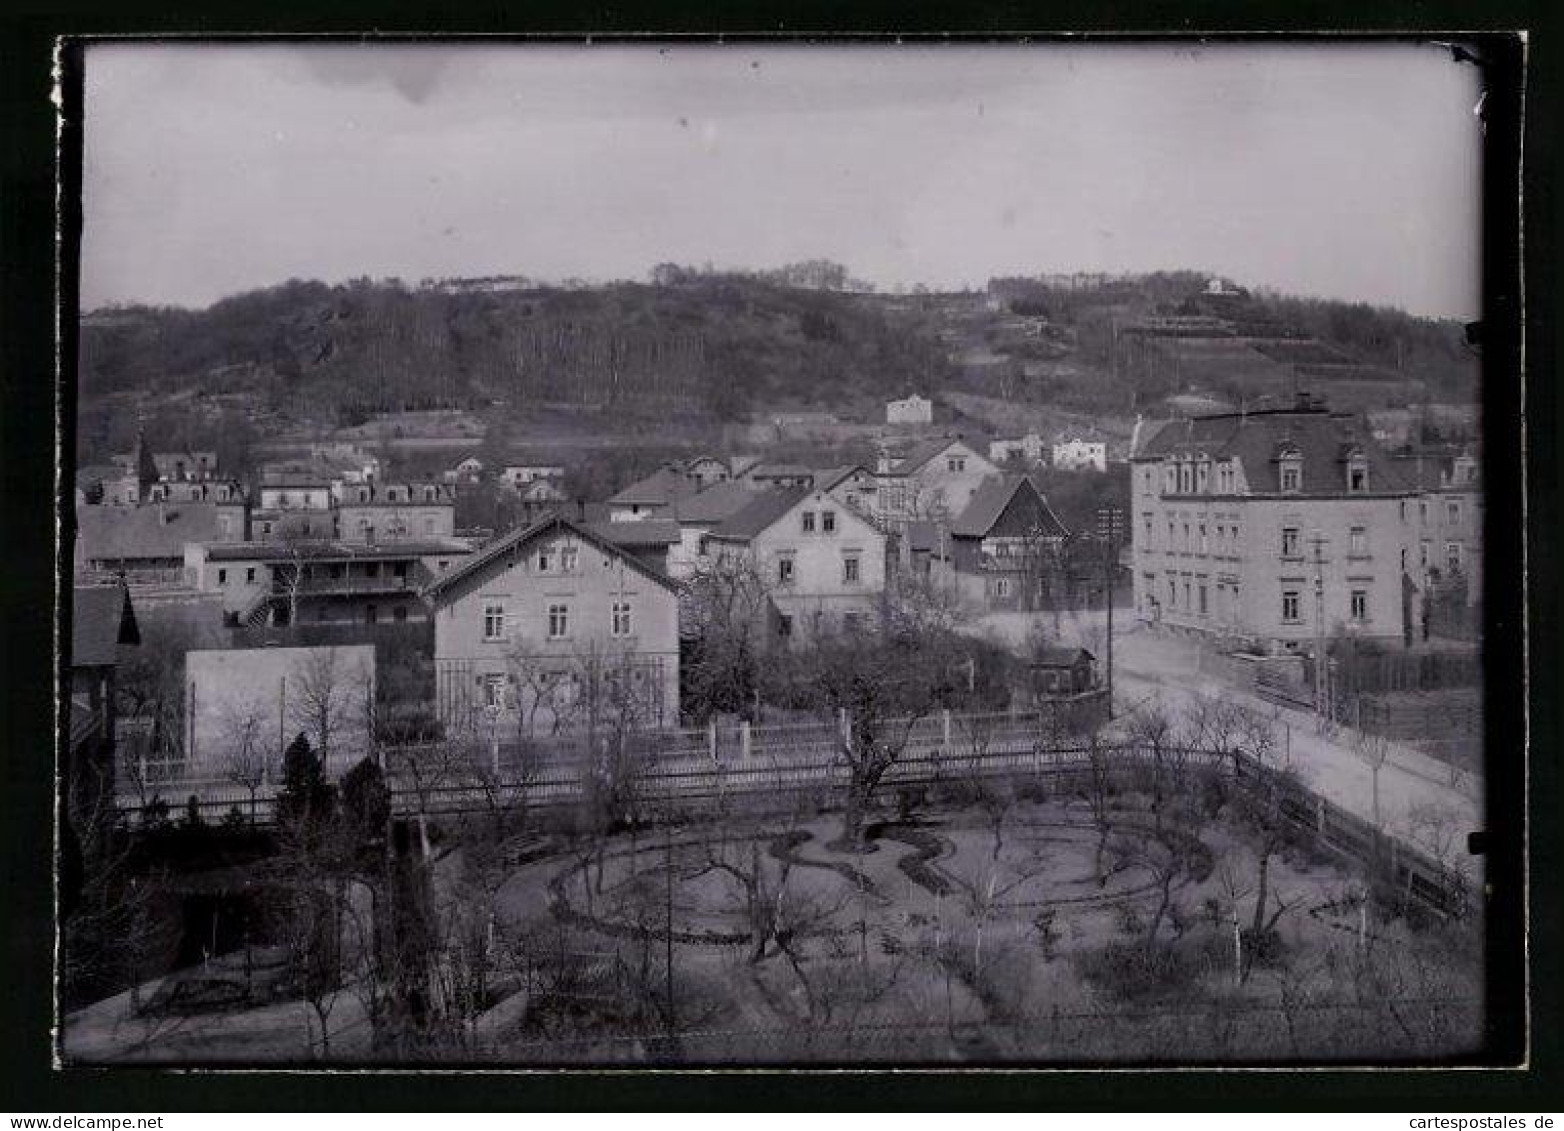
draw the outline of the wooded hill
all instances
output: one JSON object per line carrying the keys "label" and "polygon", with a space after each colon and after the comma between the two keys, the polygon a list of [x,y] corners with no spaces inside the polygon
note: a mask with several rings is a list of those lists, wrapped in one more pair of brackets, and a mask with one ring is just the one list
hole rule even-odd
{"label": "wooded hill", "polygon": [[270,425],[355,425],[377,412],[440,407],[475,409],[491,418],[544,409],[652,429],[676,419],[720,425],[762,410],[820,406],[853,420],[883,420],[882,401],[909,392],[964,392],[1099,415],[1159,414],[1179,393],[1251,401],[1301,385],[1344,408],[1388,407],[1423,400],[1472,400],[1478,365],[1459,325],[1353,304],[1234,291],[1212,298],[1204,274],[1181,272],[1063,282],[1057,277],[994,280],[987,293],[881,295],[853,289],[844,269],[745,274],[666,266],[655,268],[651,285],[545,286],[518,277],[405,284],[395,280],[337,285],[298,280],[222,300],[203,311],[125,306],[92,312],[82,321],[80,383],[84,439],[98,416],[146,409],[174,411],[183,396],[232,401],[231,414]]}

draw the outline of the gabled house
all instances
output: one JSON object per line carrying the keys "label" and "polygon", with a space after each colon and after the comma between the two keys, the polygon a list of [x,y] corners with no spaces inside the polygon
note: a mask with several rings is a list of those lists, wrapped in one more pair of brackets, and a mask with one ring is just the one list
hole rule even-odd
{"label": "gabled house", "polygon": [[878,508],[881,519],[890,529],[899,531],[909,521],[948,519],[960,512],[983,482],[1000,472],[993,462],[960,437],[953,436],[932,439],[916,444],[899,457],[882,456],[876,471],[880,481]]}
{"label": "gabled house", "polygon": [[865,516],[876,516],[878,507],[880,480],[874,473],[864,466],[855,464],[818,470],[814,472],[812,485],[818,489],[826,492]]}
{"label": "gabled house", "polygon": [[699,562],[704,538],[726,520],[756,500],[758,492],[749,480],[728,480],[709,487],[697,493],[677,500],[674,506],[674,520],[680,539],[669,551],[667,570],[676,579],[685,580],[693,575]]}
{"label": "gabled house", "polygon": [[585,729],[613,710],[630,710],[637,728],[675,726],[678,719],[679,658],[677,585],[667,576],[593,530],[556,514],[506,534],[425,588],[434,619],[437,708],[442,724],[452,731],[493,728],[497,736]]}
{"label": "gabled house", "polygon": [[637,521],[650,518],[672,519],[675,501],[698,492],[700,486],[687,476],[678,464],[666,464],[648,476],[623,489],[608,499],[611,521]]}
{"label": "gabled house", "polygon": [[704,540],[707,555],[740,554],[750,563],[766,587],[776,614],[772,630],[777,637],[807,636],[840,629],[850,631],[877,614],[886,579],[886,536],[875,524],[824,491],[806,486],[764,493],[712,529]]}
{"label": "gabled house", "polygon": [[1032,481],[1024,475],[1004,475],[984,482],[950,526],[948,546],[950,575],[962,597],[986,609],[1036,609],[1051,570],[1069,533]]}

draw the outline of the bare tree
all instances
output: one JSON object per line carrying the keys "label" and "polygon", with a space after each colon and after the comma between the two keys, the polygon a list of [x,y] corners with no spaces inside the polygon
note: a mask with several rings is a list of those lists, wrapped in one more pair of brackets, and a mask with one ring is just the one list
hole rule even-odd
{"label": "bare tree", "polygon": [[883,776],[902,756],[919,721],[938,708],[950,690],[949,651],[937,640],[881,628],[875,632],[823,635],[808,648],[791,652],[771,673],[781,682],[781,697],[806,706],[835,725],[836,748],[849,774],[842,830],[843,845],[862,845],[864,819]]}
{"label": "bare tree", "polygon": [[225,778],[245,789],[248,795],[250,824],[255,825],[257,818],[257,793],[267,779],[270,761],[267,751],[266,712],[257,703],[231,705],[222,720],[224,735],[224,753],[222,767]]}
{"label": "bare tree", "polygon": [[749,714],[758,688],[757,666],[763,646],[768,587],[753,559],[748,554],[720,553],[701,557],[682,597],[681,618],[691,637],[690,657],[682,667],[682,709],[701,723],[722,713]]}
{"label": "bare tree", "polygon": [[1274,722],[1258,711],[1240,714],[1236,734],[1237,747],[1259,770],[1245,775],[1235,796],[1236,810],[1255,835],[1256,867],[1255,898],[1241,979],[1247,980],[1255,959],[1269,947],[1278,920],[1297,903],[1284,902],[1271,888],[1271,862],[1291,834],[1291,822],[1284,807],[1287,799],[1301,794],[1301,785],[1291,765],[1276,760],[1276,743]]}

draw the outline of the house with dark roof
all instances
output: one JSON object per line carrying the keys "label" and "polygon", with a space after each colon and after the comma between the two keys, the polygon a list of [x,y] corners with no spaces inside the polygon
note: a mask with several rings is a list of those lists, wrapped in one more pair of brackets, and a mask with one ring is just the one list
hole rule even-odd
{"label": "house with dark roof", "polygon": [[825,491],[810,486],[765,492],[713,528],[704,538],[704,553],[709,556],[738,555],[750,563],[765,585],[776,613],[772,628],[779,639],[837,630],[852,631],[877,613],[886,583],[886,534],[873,522]]}
{"label": "house with dark roof", "polygon": [[1069,533],[1030,478],[1024,475],[1004,475],[985,481],[949,525],[948,556],[949,575],[963,599],[986,609],[1036,609],[1046,594],[1048,582]]}
{"label": "house with dark roof", "polygon": [[701,485],[686,474],[680,464],[665,464],[651,474],[619,491],[608,499],[612,521],[637,521],[649,518],[671,519],[674,504],[680,499],[698,492]]}
{"label": "house with dark roof", "polygon": [[679,714],[678,586],[664,573],[591,527],[551,514],[536,523],[504,535],[428,585],[423,592],[435,622],[435,665],[438,714],[449,731],[493,733],[496,740],[582,728],[611,714],[646,729],[677,725]]}
{"label": "house with dark roof", "polygon": [[[72,592],[69,667],[69,695],[64,775],[72,817],[82,816],[84,825],[113,821],[116,737],[115,718],[115,671],[125,657],[125,649],[140,644],[140,634],[130,594],[123,584],[75,586]],[[79,825],[77,836],[87,831]]]}
{"label": "house with dark roof", "polygon": [[1341,633],[1410,643],[1413,633],[1419,490],[1374,439],[1362,418],[1333,413],[1320,403],[1302,395],[1292,407],[1173,420],[1144,435],[1131,463],[1132,553],[1136,615],[1146,623],[1278,649],[1308,650],[1316,639]]}
{"label": "house with dark roof", "polygon": [[899,531],[907,522],[947,520],[964,508],[982,483],[1000,472],[992,461],[960,436],[945,436],[917,442],[899,456],[883,453],[875,470],[880,482],[878,492],[878,516],[888,529]]}
{"label": "house with dark roof", "polygon": [[159,503],[133,507],[83,505],[75,509],[76,533],[74,560],[78,580],[89,580],[122,577],[133,586],[178,583],[183,580],[185,547],[189,544],[237,541],[243,538],[243,508],[211,503]]}
{"label": "house with dark roof", "polygon": [[679,536],[676,544],[670,547],[667,564],[669,574],[679,580],[687,580],[696,570],[705,536],[726,520],[753,502],[759,493],[751,481],[730,479],[707,487],[696,494],[683,497],[676,501],[673,508],[673,521]]}

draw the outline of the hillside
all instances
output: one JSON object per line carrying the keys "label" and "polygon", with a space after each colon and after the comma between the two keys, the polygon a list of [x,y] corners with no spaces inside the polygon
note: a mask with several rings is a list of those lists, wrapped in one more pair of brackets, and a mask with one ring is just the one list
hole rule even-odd
{"label": "hillside", "polygon": [[547,287],[528,281],[443,280],[418,286],[362,280],[338,286],[300,280],[228,298],[200,311],[136,307],[95,311],[82,318],[79,426],[82,459],[125,450],[139,420],[159,442],[237,446],[254,437],[313,434],[361,425],[379,413],[456,408],[474,414],[477,429],[530,441],[546,435],[618,433],[711,444],[760,412],[807,407],[828,409],[845,421],[883,421],[881,402],[916,388],[931,396],[966,394],[1018,405],[1018,419],[1120,418],[1164,411],[1179,398],[1250,404],[1304,387],[1347,409],[1475,399],[1477,365],[1457,326],[1354,305],[1210,288],[1205,276],[1186,272],[1115,278],[1075,276],[993,280],[987,293],[886,295],[844,290],[846,278],[709,272],[663,266],[652,284]]}

